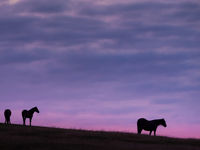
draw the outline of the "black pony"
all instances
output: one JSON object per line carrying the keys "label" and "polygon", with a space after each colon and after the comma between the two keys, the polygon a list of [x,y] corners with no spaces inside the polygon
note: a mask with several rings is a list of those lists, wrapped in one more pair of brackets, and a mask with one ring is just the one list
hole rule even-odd
{"label": "black pony", "polygon": [[5,124],[11,124],[10,119],[11,114],[11,110],[10,109],[6,109],[4,112],[5,120]]}
{"label": "black pony", "polygon": [[144,118],[140,118],[139,120],[138,118],[137,125],[138,134],[142,134],[141,133],[143,129],[147,131],[150,131],[149,135],[151,135],[152,131],[154,131],[154,137],[156,134],[156,130],[159,125],[161,125],[165,127],[167,127],[166,123],[164,119],[160,119],[154,120],[149,121]]}
{"label": "black pony", "polygon": [[39,112],[39,111],[37,107],[35,107],[29,110],[24,110],[22,111],[23,125],[25,125],[26,118],[29,118],[30,120],[30,125],[31,127],[31,123],[34,112],[40,113]]}

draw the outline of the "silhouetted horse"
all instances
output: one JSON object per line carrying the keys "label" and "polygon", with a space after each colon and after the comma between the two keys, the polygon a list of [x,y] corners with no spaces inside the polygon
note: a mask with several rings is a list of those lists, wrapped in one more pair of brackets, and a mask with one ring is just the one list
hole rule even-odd
{"label": "silhouetted horse", "polygon": [[29,118],[30,120],[30,125],[31,127],[31,123],[34,112],[40,113],[39,112],[39,111],[37,107],[35,107],[29,110],[24,110],[22,111],[23,125],[25,125],[26,118]]}
{"label": "silhouetted horse", "polygon": [[5,124],[11,124],[10,119],[11,114],[11,110],[10,109],[6,109],[4,112],[5,120]]}
{"label": "silhouetted horse", "polygon": [[152,131],[154,131],[154,137],[156,134],[156,130],[159,125],[161,125],[165,127],[167,127],[166,123],[164,119],[160,119],[154,120],[149,121],[144,118],[140,118],[139,120],[138,118],[137,124],[138,134],[142,134],[141,133],[143,129],[147,131],[150,131],[149,135],[151,135]]}

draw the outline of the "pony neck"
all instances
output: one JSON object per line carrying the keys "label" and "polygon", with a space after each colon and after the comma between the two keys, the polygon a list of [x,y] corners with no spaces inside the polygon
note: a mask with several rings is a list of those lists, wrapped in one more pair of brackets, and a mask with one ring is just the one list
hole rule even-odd
{"label": "pony neck", "polygon": [[35,108],[35,107],[30,110],[31,112],[35,112],[36,111]]}

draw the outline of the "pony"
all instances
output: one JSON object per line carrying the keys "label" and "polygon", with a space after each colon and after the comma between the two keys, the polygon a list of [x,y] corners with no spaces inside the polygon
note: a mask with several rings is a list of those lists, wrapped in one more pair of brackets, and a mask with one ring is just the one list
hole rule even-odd
{"label": "pony", "polygon": [[5,124],[11,124],[10,119],[11,114],[12,114],[10,109],[6,109],[4,112],[5,120]]}
{"label": "pony", "polygon": [[29,110],[24,110],[22,111],[23,125],[27,125],[25,124],[26,118],[28,118],[30,119],[30,127],[31,125],[32,119],[34,112],[40,113],[39,112],[39,111],[37,107],[35,107]]}
{"label": "pony", "polygon": [[164,119],[149,120],[151,121],[144,119],[146,118],[140,118],[139,120],[138,118],[137,125],[138,134],[141,134],[142,130],[150,131],[149,134],[150,136],[153,130],[154,132],[154,136],[156,136],[156,131],[158,126],[161,125],[165,127],[167,127],[167,125]]}

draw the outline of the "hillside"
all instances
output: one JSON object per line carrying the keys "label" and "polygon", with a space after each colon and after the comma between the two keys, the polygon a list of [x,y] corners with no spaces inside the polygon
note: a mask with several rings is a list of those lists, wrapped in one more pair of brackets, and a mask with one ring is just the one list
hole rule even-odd
{"label": "hillside", "polygon": [[68,129],[63,129],[43,127],[26,127],[19,125],[15,125],[5,126],[4,124],[0,124],[0,149],[3,150],[19,149],[20,150],[145,150],[149,149],[154,150],[200,150],[200,140],[194,139],[180,139],[164,137],[152,137],[145,135],[140,135],[128,133],[113,132],[93,131],[78,130]]}

